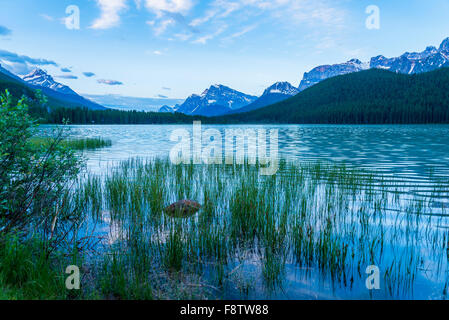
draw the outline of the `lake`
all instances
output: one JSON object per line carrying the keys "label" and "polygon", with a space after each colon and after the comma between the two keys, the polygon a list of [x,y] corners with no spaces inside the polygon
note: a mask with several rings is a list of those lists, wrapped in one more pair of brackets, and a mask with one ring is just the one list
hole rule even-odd
{"label": "lake", "polygon": [[[279,151],[282,156],[290,159],[307,160],[314,160],[343,161],[360,168],[367,168],[379,170],[386,174],[393,174],[412,179],[420,179],[431,171],[436,175],[448,176],[449,170],[449,125],[418,125],[414,126],[402,125],[393,126],[389,125],[352,126],[348,125],[253,125],[244,127],[233,125],[203,125],[203,130],[214,128],[224,132],[228,128],[279,129]],[[87,153],[89,160],[89,167],[96,170],[107,163],[123,160],[133,157],[168,157],[170,150],[176,143],[170,141],[170,135],[174,130],[182,128],[192,131],[192,126],[182,125],[104,125],[93,125],[89,126],[71,126],[73,135],[77,137],[99,137],[111,139],[113,143],[112,147]]]}
{"label": "lake", "polygon": [[[318,166],[280,170],[278,180],[266,179],[260,186],[274,211],[273,221],[275,229],[284,223],[286,249],[282,266],[275,264],[253,242],[253,248],[243,253],[219,233],[215,236],[225,243],[228,256],[225,268],[232,275],[237,269],[246,286],[252,284],[252,290],[238,289],[233,281],[218,297],[233,299],[247,298],[298,299],[386,299],[393,298],[444,299],[447,293],[448,230],[449,156],[449,126],[404,126],[278,125],[254,125],[243,128],[279,130],[279,155],[293,163],[314,163],[318,160],[347,166],[362,171],[354,173],[338,168],[329,170],[329,175],[323,174],[323,168]],[[142,172],[168,175],[165,184],[168,200],[175,201],[178,194],[191,194],[202,200],[208,187],[220,212],[213,214],[215,231],[228,228],[229,234],[239,230],[235,223],[238,216],[229,218],[227,211],[239,204],[228,201],[246,189],[239,189],[239,176],[226,177],[226,172],[187,168],[182,171],[174,171],[164,164],[146,169],[142,164],[131,163],[125,166],[127,174],[120,173],[106,182],[106,188],[122,185],[129,175],[134,177],[126,189],[130,198],[142,191],[140,185],[133,183],[140,180],[150,186],[159,180],[150,175],[142,177]],[[121,162],[133,158],[167,158],[175,143],[170,141],[171,132],[178,129],[192,130],[192,126],[178,125],[118,126],[70,126],[74,137],[100,137],[112,140],[112,147],[87,152],[88,168],[92,173],[105,174]],[[380,291],[368,291],[365,286],[365,267],[371,263],[381,267],[383,277],[388,278]],[[164,245],[172,222],[163,220],[148,227],[158,239],[146,239]],[[272,275],[284,274],[274,290],[269,290],[257,273],[268,266]],[[192,240],[201,230],[202,215],[181,226]],[[231,125],[204,125],[203,130],[212,128],[224,133],[226,129],[238,129],[242,127]],[[302,205],[307,214],[293,218],[286,216],[284,222],[276,212],[299,213]],[[250,188],[260,188],[247,171],[240,171]],[[307,234],[314,228],[315,236],[295,238],[296,233]],[[212,181],[227,181],[223,189],[215,188]],[[141,210],[150,212],[152,204],[148,202]],[[210,271],[207,267],[201,274],[205,279]],[[176,186],[176,180],[186,184],[182,187]],[[272,268],[282,268],[282,272],[276,273]],[[201,238],[193,247],[200,248]],[[341,264],[347,265],[347,271],[340,268]],[[279,192],[272,195],[272,186]],[[255,199],[262,200],[261,195],[254,195]],[[307,252],[307,243],[313,251]],[[44,131],[52,128],[43,126]],[[245,214],[241,208],[237,212]],[[213,243],[214,239],[205,238]]]}

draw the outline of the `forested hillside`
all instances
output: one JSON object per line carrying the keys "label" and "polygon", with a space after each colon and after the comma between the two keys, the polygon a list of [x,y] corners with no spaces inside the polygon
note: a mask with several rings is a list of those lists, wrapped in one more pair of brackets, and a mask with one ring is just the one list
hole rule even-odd
{"label": "forested hillside", "polygon": [[294,97],[273,105],[247,113],[232,115],[213,119],[217,122],[231,123],[297,123],[324,124],[328,123],[341,124],[398,124],[449,123],[449,68],[445,68],[430,72],[414,75],[402,75],[383,70],[371,70],[340,76],[326,80],[300,93]]}

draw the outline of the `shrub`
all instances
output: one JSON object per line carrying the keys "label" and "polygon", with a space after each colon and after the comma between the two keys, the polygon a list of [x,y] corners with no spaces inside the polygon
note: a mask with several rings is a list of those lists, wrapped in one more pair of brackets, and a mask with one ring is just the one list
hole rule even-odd
{"label": "shrub", "polygon": [[24,232],[25,235],[36,234],[43,240],[49,243],[49,247],[57,247],[51,244],[62,240],[70,233],[68,229],[75,225],[79,215],[76,209],[67,204],[71,187],[82,167],[83,161],[70,147],[62,143],[65,139],[66,132],[63,127],[57,128],[49,142],[38,147],[32,141],[36,134],[37,124],[29,115],[25,97],[15,103],[7,90],[1,97],[0,104],[0,241],[3,235],[13,232]]}

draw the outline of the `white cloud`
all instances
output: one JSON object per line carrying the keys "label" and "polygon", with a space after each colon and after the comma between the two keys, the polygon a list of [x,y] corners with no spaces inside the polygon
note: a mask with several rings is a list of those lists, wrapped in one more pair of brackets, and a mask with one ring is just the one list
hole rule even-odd
{"label": "white cloud", "polygon": [[[250,25],[224,37],[222,41],[230,41],[233,39],[241,37],[261,25],[268,24],[275,25],[279,28],[292,30],[296,30],[301,27],[306,27],[322,36],[335,35],[341,32],[345,25],[346,12],[340,5],[342,0],[335,1],[327,0],[214,0],[204,11],[202,15],[198,16],[188,24],[193,27],[203,26],[209,28],[216,28],[221,25],[229,25],[230,29],[242,28],[242,25]],[[204,44],[219,35],[215,33],[199,37],[192,43]],[[257,24],[253,23],[257,20]]]}
{"label": "white cloud", "polygon": [[193,5],[191,0],[146,0],[145,3],[146,8],[152,11],[160,12],[165,11],[173,13],[183,13],[189,11]]}
{"label": "white cloud", "polygon": [[235,11],[237,11],[245,5],[243,3],[235,2],[231,2],[227,0],[217,0],[212,4],[212,8],[207,11],[204,16],[195,19],[189,24],[194,27],[195,27],[208,22],[214,18],[224,18],[228,16]]}
{"label": "white cloud", "polygon": [[300,1],[291,1],[290,7],[291,11],[291,16],[293,20],[296,20],[296,22],[302,22],[306,23],[310,25],[315,25],[339,27],[343,25],[344,22],[345,12],[337,7],[332,5],[327,0],[311,1],[305,0]]}
{"label": "white cloud", "polygon": [[192,34],[184,33],[178,33],[180,34],[176,34],[173,36],[181,41],[185,41],[189,40],[192,36]]}
{"label": "white cloud", "polygon": [[154,21],[147,21],[147,24],[153,27],[155,35],[159,36],[163,34],[167,29],[170,25],[174,25],[175,24],[175,20],[173,19],[167,19],[162,21],[158,24]]}
{"label": "white cloud", "polygon": [[229,40],[233,39],[238,38],[257,28],[257,25],[253,25],[243,28],[242,30],[235,33],[227,37],[225,40]]}
{"label": "white cloud", "polygon": [[209,10],[203,17],[197,18],[193,20],[190,24],[190,26],[194,27],[198,26],[207,22],[213,18],[218,14],[218,11],[216,10]]}
{"label": "white cloud", "polygon": [[101,10],[101,16],[93,22],[91,28],[96,29],[108,29],[116,26],[120,24],[120,13],[127,8],[126,4],[127,0],[96,0],[97,4]]}
{"label": "white cloud", "polygon": [[53,21],[55,20],[54,17],[51,16],[46,14],[40,14],[40,16],[44,19],[48,21]]}
{"label": "white cloud", "polygon": [[203,36],[194,41],[193,42],[193,43],[198,44],[206,44],[208,41],[213,39],[224,32],[227,28],[226,24],[225,26],[223,26],[214,33]]}
{"label": "white cloud", "polygon": [[231,14],[238,11],[246,15],[258,15],[262,13],[267,13],[276,19],[288,24],[296,24],[300,23],[328,25],[341,25],[344,21],[345,12],[338,8],[338,2],[327,0],[216,0],[211,4],[211,8],[202,16],[192,21],[191,25],[196,26],[207,22],[215,18],[218,19],[227,17]]}
{"label": "white cloud", "polygon": [[113,86],[120,86],[124,84],[120,81],[114,80],[103,79],[99,79],[98,78],[97,83],[102,84]]}

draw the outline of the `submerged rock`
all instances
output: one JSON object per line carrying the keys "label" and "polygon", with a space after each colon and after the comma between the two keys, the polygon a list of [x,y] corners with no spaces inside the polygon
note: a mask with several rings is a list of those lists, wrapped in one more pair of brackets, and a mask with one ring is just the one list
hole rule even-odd
{"label": "submerged rock", "polygon": [[172,204],[164,209],[164,211],[168,216],[176,218],[187,218],[193,215],[200,210],[201,206],[200,204],[194,201],[190,200],[182,200]]}

